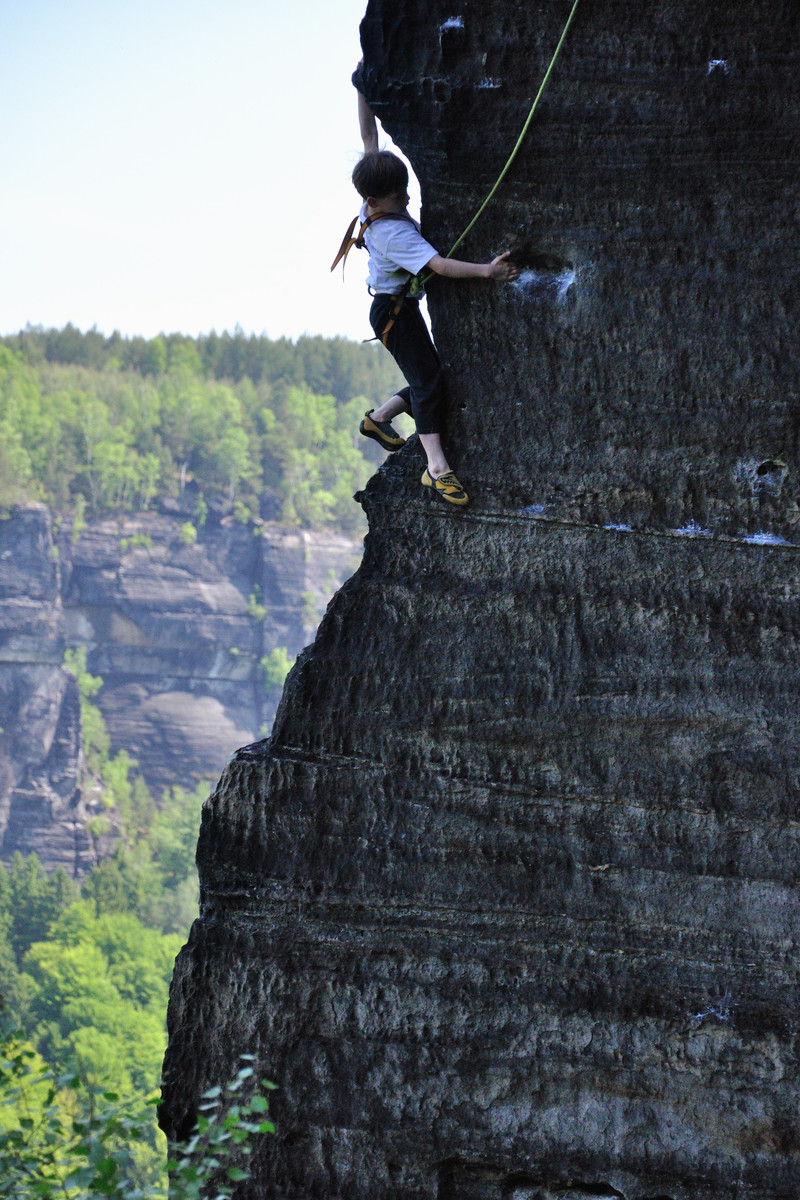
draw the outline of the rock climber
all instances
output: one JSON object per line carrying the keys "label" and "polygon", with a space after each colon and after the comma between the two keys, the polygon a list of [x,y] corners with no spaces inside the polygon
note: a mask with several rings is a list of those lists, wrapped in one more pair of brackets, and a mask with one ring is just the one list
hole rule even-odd
{"label": "rock climber", "polygon": [[367,411],[359,427],[362,434],[375,440],[387,451],[398,451],[405,443],[390,422],[402,411],[411,413],[428,463],[420,481],[441,500],[456,507],[468,504],[469,497],[449,465],[441,443],[443,417],[442,370],[438,356],[419,308],[421,288],[411,295],[411,284],[423,269],[451,279],[485,279],[511,283],[519,277],[520,269],[505,252],[488,263],[474,263],[444,257],[422,236],[419,225],[408,213],[408,172],[403,162],[391,152],[379,150],[376,119],[358,85],[358,69],[352,79],[358,90],[358,114],[364,153],[352,172],[352,180],[363,201],[359,216],[361,224],[358,238],[348,238],[356,224],[351,225],[336,261],[345,256],[350,245],[365,246],[369,253],[368,288],[373,298],[369,319],[375,333],[395,359],[408,384],[377,409]]}

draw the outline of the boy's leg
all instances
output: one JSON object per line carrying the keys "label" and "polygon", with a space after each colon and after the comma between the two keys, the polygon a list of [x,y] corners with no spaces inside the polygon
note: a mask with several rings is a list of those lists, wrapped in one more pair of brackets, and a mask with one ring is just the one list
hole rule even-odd
{"label": "boy's leg", "polygon": [[381,408],[368,410],[359,426],[359,430],[362,435],[376,441],[385,451],[392,452],[399,450],[405,445],[406,441],[391,424],[392,419],[402,411],[411,412],[409,388],[405,388],[393,395]]}
{"label": "boy's leg", "polygon": [[410,389],[406,387],[397,392],[379,408],[372,411],[372,419],[383,422],[389,422],[403,411],[411,416],[412,412],[410,400]]}
{"label": "boy's leg", "polygon": [[[441,444],[442,372],[439,359],[416,300],[407,299],[397,315],[386,340],[386,345],[408,382],[411,408],[420,442],[426,455],[428,465],[422,479],[424,485],[432,488],[439,497],[457,506],[468,503],[468,497],[451,470]],[[373,302],[370,319],[376,334],[380,338],[394,302],[391,297],[377,296]]]}
{"label": "boy's leg", "polygon": [[441,436],[437,433],[432,434],[418,434],[419,440],[425,452],[430,476],[434,478],[451,471],[441,444]]}
{"label": "boy's leg", "polygon": [[[441,434],[442,420],[442,373],[441,364],[416,300],[407,298],[396,317],[387,337],[386,345],[400,368],[407,382],[411,409],[419,435]],[[373,303],[373,310],[378,309],[373,320],[373,327],[377,332],[383,328],[391,312],[392,302],[389,296],[390,304],[379,306]],[[376,301],[383,301],[385,297],[377,297]]]}

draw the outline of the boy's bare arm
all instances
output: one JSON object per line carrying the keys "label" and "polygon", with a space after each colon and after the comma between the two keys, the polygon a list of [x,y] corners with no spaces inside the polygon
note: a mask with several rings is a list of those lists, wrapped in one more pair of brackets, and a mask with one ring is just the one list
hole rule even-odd
{"label": "boy's bare arm", "polygon": [[358,110],[360,131],[365,153],[378,152],[378,136],[376,120],[363,94],[359,90],[358,95]]}
{"label": "boy's bare arm", "polygon": [[441,276],[452,278],[483,278],[503,282],[512,282],[519,277],[521,269],[517,264],[509,260],[510,252],[506,252],[488,263],[480,264],[444,257],[437,254],[428,263],[426,268]]}

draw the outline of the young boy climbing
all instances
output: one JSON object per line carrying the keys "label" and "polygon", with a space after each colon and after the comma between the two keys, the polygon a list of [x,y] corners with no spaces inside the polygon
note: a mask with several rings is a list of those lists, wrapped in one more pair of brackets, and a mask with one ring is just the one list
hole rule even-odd
{"label": "young boy climbing", "polygon": [[363,201],[359,217],[362,226],[356,245],[365,245],[369,253],[368,287],[373,298],[369,319],[374,332],[394,357],[408,384],[377,409],[368,411],[359,427],[362,434],[377,441],[387,451],[398,451],[405,443],[390,423],[401,411],[411,412],[428,463],[421,480],[441,501],[464,507],[470,499],[448,464],[441,442],[442,419],[442,372],[438,356],[419,309],[419,295],[408,294],[412,279],[424,269],[451,279],[483,278],[507,283],[519,277],[520,269],[505,253],[485,265],[443,257],[422,237],[419,226],[408,214],[408,172],[398,156],[378,149],[377,122],[362,92],[358,92],[359,121],[364,153],[352,172],[353,182]]}

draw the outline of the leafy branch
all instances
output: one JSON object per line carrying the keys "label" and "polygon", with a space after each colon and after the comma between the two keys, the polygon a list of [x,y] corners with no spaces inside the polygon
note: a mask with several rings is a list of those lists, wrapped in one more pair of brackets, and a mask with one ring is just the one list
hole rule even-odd
{"label": "leafy branch", "polygon": [[[17,1035],[6,1035],[0,1046],[0,1152],[7,1200],[95,1200],[98,1196],[118,1200],[153,1200],[167,1197],[164,1176],[145,1191],[137,1174],[135,1148],[151,1133],[152,1119],[147,1111],[159,1102],[154,1095],[143,1103],[122,1103],[116,1091],[95,1092],[80,1074],[58,1075]],[[231,1200],[236,1184],[250,1177],[243,1164],[255,1138],[275,1131],[268,1114],[268,1092],[276,1086],[265,1080],[255,1081],[254,1055],[241,1055],[244,1064],[227,1086],[210,1088],[203,1096],[196,1127],[178,1157],[168,1160],[170,1200]]]}

